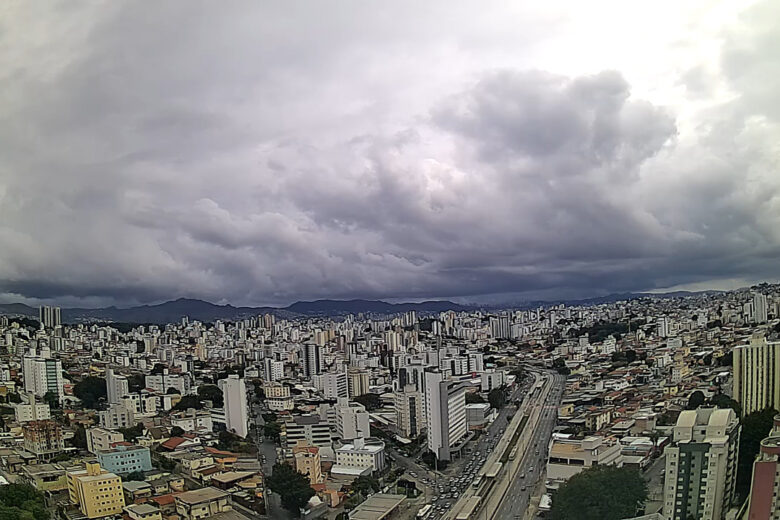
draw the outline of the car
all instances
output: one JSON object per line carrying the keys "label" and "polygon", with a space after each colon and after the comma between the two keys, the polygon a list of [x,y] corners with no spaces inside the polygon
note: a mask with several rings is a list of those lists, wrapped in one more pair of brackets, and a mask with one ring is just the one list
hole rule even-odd
{"label": "car", "polygon": [[521,491],[526,491],[527,487],[524,485],[522,486],[521,487]]}
{"label": "car", "polygon": [[520,479],[524,479],[525,478],[525,474],[523,473],[522,472],[519,476]]}

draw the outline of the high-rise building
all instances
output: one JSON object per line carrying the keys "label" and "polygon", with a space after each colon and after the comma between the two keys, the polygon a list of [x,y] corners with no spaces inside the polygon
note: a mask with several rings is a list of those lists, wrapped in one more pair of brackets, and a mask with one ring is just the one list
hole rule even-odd
{"label": "high-rise building", "polygon": [[682,411],[673,430],[673,441],[664,451],[666,458],[663,515],[666,520],[687,520],[692,517],[701,520],[721,520],[734,502],[740,431],[739,420],[732,409],[698,408],[699,409]]}
{"label": "high-rise building", "polygon": [[774,416],[774,425],[768,437],[761,441],[758,456],[753,465],[751,489],[749,497],[748,507],[746,520],[780,520],[780,498],[777,491],[780,487],[780,414]]}
{"label": "high-rise building", "polygon": [[780,405],[780,342],[768,342],[763,335],[756,333],[751,337],[749,344],[735,347],[732,352],[733,358],[733,396],[741,406],[743,416],[769,407],[777,409]]}
{"label": "high-rise building", "polygon": [[365,438],[370,436],[369,415],[364,406],[355,402],[349,402],[347,398],[339,398],[335,407],[336,421],[336,430],[338,437],[344,440],[349,440],[359,438]]}
{"label": "high-rise building", "polygon": [[129,392],[128,379],[124,376],[115,374],[112,368],[107,368],[105,373],[106,377],[107,395],[107,400],[109,404],[119,403],[121,398],[127,395]]}
{"label": "high-rise building", "polygon": [[669,320],[666,316],[662,316],[657,319],[656,326],[656,335],[662,338],[667,338],[670,334]]}
{"label": "high-rise building", "polygon": [[22,365],[25,385],[25,391],[30,392],[39,397],[43,397],[47,392],[51,392],[56,395],[60,404],[63,400],[64,396],[64,379],[62,375],[62,366],[60,361],[58,360],[34,356],[24,356]]}
{"label": "high-rise building", "polygon": [[267,357],[264,361],[264,379],[267,381],[278,381],[284,377],[284,363],[281,361],[277,361]]}
{"label": "high-rise building", "polygon": [[425,408],[422,396],[413,385],[407,385],[404,389],[399,391],[394,394],[394,405],[396,413],[396,426],[403,436],[410,438],[414,438],[420,435],[425,426]]}
{"label": "high-rise building", "polygon": [[27,393],[27,403],[21,403],[14,405],[15,418],[17,422],[22,423],[33,421],[47,420],[51,418],[49,404],[36,402],[36,396],[32,393]]}
{"label": "high-rise building", "polygon": [[753,294],[752,317],[752,322],[757,324],[766,323],[768,318],[768,307],[767,296],[761,293],[757,292]]}
{"label": "high-rise building", "polygon": [[248,433],[248,423],[249,423],[245,381],[236,374],[231,374],[225,379],[219,380],[219,386],[223,393],[224,399],[225,423],[228,431],[233,431],[242,438],[246,437]]}
{"label": "high-rise building", "polygon": [[80,510],[87,518],[92,519],[121,514],[125,503],[121,479],[120,477],[101,468],[99,463],[86,463],[86,470],[71,471],[67,472],[68,491],[71,502],[79,506]]}
{"label": "high-rise building", "polygon": [[347,375],[349,396],[352,397],[368,394],[370,390],[370,382],[369,373],[364,370],[350,368]]}
{"label": "high-rise building", "polygon": [[57,326],[61,325],[61,307],[43,306],[39,306],[39,320],[42,326],[49,328],[53,328]]}
{"label": "high-rise building", "polygon": [[314,377],[315,385],[322,393],[326,399],[335,399],[349,396],[348,389],[347,372],[340,372],[338,373],[326,373]]}
{"label": "high-rise building", "polygon": [[427,431],[427,443],[429,450],[433,452],[439,460],[450,461],[451,453],[456,448],[467,432],[465,404],[465,387],[460,383],[444,379],[441,372],[429,369],[425,374],[425,402]]}
{"label": "high-rise building", "polygon": [[323,365],[322,352],[322,346],[315,344],[305,344],[303,354],[304,375],[309,378],[321,373]]}

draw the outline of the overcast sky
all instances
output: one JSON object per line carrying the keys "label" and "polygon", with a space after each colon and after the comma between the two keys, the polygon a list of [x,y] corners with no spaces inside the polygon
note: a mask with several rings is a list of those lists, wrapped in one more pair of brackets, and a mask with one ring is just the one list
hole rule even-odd
{"label": "overcast sky", "polygon": [[312,298],[457,298],[465,300],[584,297],[616,292],[670,288],[728,288],[778,278],[780,251],[780,2],[489,1],[299,1],[28,2],[10,0],[0,5],[0,300],[93,306],[134,304],[186,297],[238,304],[282,304]]}

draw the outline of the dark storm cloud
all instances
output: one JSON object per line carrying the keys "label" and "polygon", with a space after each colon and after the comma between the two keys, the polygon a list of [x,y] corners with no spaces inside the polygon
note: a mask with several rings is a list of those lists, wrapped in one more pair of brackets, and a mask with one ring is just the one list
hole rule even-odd
{"label": "dark storm cloud", "polygon": [[671,81],[701,96],[703,78],[714,74],[738,95],[714,107],[683,134],[675,111],[635,96],[624,73],[612,69],[584,74],[551,73],[517,55],[559,31],[558,17],[489,3],[476,14],[466,4],[402,2],[388,6],[308,4],[305,10],[289,5],[251,2],[223,4],[164,2],[153,15],[141,4],[110,2],[40,11],[14,5],[0,23],[0,45],[10,50],[0,61],[0,288],[7,297],[101,304],[144,302],[184,296],[243,304],[278,303],[311,297],[452,297],[499,293],[588,295],[724,279],[773,277],[780,243],[780,177],[775,173],[777,129],[769,90],[776,35],[763,22],[771,17],[749,12],[723,46],[722,76],[697,69]]}

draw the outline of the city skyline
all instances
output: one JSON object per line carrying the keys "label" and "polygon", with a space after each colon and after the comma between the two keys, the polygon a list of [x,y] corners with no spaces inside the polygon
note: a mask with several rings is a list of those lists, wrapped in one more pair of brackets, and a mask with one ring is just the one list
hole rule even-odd
{"label": "city skyline", "polygon": [[169,1],[154,11],[126,2],[3,6],[0,24],[3,57],[0,150],[0,301],[68,307],[133,306],[184,297],[240,306],[281,305],[300,300],[345,299],[496,301],[579,299],[614,293],[702,288],[731,289],[777,278],[780,177],[777,173],[778,112],[774,101],[778,5],[770,1],[636,5],[606,1],[584,5],[574,2],[486,4],[394,2],[390,5],[316,3],[302,7],[251,2],[190,5]]}

